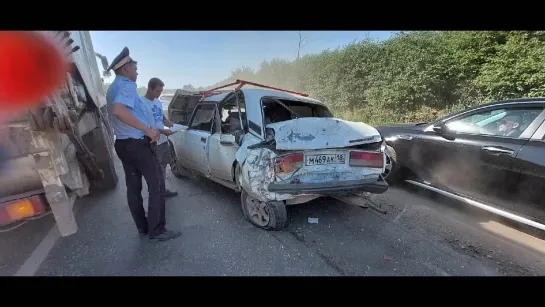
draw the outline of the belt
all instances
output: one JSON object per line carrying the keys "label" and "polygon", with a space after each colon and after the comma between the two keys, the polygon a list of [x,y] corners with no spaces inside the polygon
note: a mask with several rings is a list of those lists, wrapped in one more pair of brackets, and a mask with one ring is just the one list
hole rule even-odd
{"label": "belt", "polygon": [[116,141],[120,141],[124,142],[131,141],[135,141],[146,140],[146,138],[149,142],[150,138],[146,136],[144,136],[140,138],[130,138],[120,139],[116,138]]}
{"label": "belt", "polygon": [[144,141],[149,145],[154,153],[156,152],[157,148],[157,142],[151,142],[151,138],[147,137],[149,136],[144,136],[144,137],[137,139],[133,138],[121,139],[116,139],[116,142],[124,143]]}

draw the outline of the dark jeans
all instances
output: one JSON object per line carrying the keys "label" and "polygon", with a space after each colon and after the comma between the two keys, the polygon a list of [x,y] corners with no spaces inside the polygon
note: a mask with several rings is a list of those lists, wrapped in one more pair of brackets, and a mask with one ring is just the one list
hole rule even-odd
{"label": "dark jeans", "polygon": [[[156,143],[152,144],[146,139],[126,139],[115,141],[115,149],[118,156],[122,162],[125,174],[128,204],[135,223],[139,231],[147,231],[151,237],[161,234],[165,229],[166,220],[165,215],[165,183],[163,177],[162,170],[156,156]],[[148,186],[149,197],[148,202],[148,217],[146,219],[141,192],[142,190],[142,176],[144,177]]]}

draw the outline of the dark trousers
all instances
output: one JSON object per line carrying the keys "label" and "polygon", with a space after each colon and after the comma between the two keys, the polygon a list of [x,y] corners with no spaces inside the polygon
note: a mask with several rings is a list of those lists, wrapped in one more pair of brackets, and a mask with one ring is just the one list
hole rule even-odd
{"label": "dark trousers", "polygon": [[[151,237],[158,235],[164,231],[166,222],[165,213],[165,184],[161,167],[156,156],[156,143],[152,144],[146,139],[126,139],[115,141],[115,150],[123,165],[126,183],[128,205],[136,225],[139,231],[147,231]],[[141,190],[142,192],[142,176],[144,177],[148,186],[149,197],[148,202],[148,216],[146,219]]]}

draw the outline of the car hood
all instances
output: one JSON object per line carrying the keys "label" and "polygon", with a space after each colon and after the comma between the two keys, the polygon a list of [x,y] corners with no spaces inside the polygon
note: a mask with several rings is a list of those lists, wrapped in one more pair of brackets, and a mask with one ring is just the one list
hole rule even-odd
{"label": "car hood", "polygon": [[377,127],[377,129],[389,129],[393,128],[398,129],[404,129],[419,130],[423,129],[429,125],[430,124],[422,124],[414,123],[410,123],[408,124],[396,124],[381,126]]}
{"label": "car hood", "polygon": [[408,132],[419,133],[425,129],[431,124],[421,124],[414,123],[410,124],[396,124],[376,127],[377,129],[381,134],[381,135],[385,137],[387,135],[391,133],[396,133],[406,131]]}
{"label": "car hood", "polygon": [[304,150],[323,149],[348,147],[363,144],[378,142],[382,140],[378,131],[373,127],[364,123],[347,121],[334,118],[327,118],[305,117],[267,125],[266,127],[274,130],[276,145],[276,149],[283,150]]}

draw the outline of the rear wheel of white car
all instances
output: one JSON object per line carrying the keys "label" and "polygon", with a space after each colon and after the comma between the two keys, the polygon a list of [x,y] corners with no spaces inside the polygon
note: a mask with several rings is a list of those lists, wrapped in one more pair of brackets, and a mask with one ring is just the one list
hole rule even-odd
{"label": "rear wheel of white car", "polygon": [[280,230],[284,228],[287,220],[287,214],[285,204],[277,201],[271,202],[263,202],[256,199],[251,196],[242,188],[241,197],[241,204],[243,213],[246,219],[254,225],[267,230]]}

